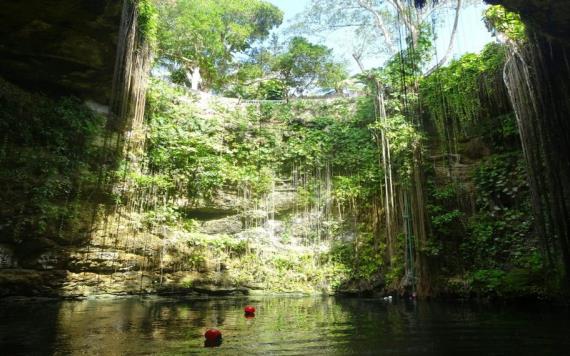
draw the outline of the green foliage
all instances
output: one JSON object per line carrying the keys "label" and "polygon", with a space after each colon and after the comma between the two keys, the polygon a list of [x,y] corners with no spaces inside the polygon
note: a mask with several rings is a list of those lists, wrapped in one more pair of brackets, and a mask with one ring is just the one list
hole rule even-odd
{"label": "green foliage", "polygon": [[[153,191],[186,198],[191,202],[203,199],[210,199],[222,189],[246,192],[253,203],[271,189],[278,177],[290,174],[293,167],[303,174],[311,174],[317,170],[323,170],[327,167],[336,172],[334,194],[341,204],[363,204],[378,191],[381,174],[377,165],[377,150],[370,136],[366,117],[351,117],[347,108],[350,103],[330,103],[318,109],[322,116],[317,116],[306,122],[280,114],[285,110],[290,114],[307,110],[302,103],[264,106],[257,110],[226,112],[220,109],[216,115],[205,117],[196,113],[191,104],[186,101],[175,104],[184,93],[156,81],[150,89],[147,114],[149,129],[146,158],[150,175],[130,173],[127,177],[141,188],[153,187]],[[321,188],[319,180],[305,186],[306,204],[314,203],[312,195]]]}
{"label": "green foliage", "polygon": [[505,263],[523,266],[528,255],[536,252],[536,245],[531,235],[533,223],[525,168],[520,152],[516,154],[504,154],[492,156],[483,162],[474,173],[474,179],[478,195],[477,201],[478,213],[470,219],[469,226],[471,233],[471,238],[465,242],[462,248],[466,256],[472,256],[474,264],[484,267],[500,266]]}
{"label": "green foliage", "polygon": [[383,265],[383,247],[375,248],[374,235],[364,230],[358,233],[359,235],[355,240],[353,244],[337,244],[332,247],[329,258],[334,262],[349,267],[347,270],[348,274],[348,280],[364,281],[370,283],[381,273]]}
{"label": "green foliage", "polygon": [[336,62],[332,61],[330,62],[325,62],[323,72],[317,82],[320,87],[328,89],[329,88],[335,89],[336,93],[341,93],[343,86],[344,81],[348,78],[348,72],[344,63]]}
{"label": "green foliage", "polygon": [[442,186],[435,186],[432,181],[430,196],[432,199],[432,203],[427,205],[428,210],[431,220],[431,225],[434,230],[435,235],[441,238],[449,237],[454,232],[452,227],[462,223],[460,219],[464,214],[456,208],[453,207],[458,198],[458,187],[454,185]]}
{"label": "green foliage", "polygon": [[[149,129],[147,152],[148,166],[153,175],[162,177],[160,184],[174,195],[182,195],[193,200],[201,198],[209,199],[224,186],[248,191],[254,194],[254,198],[268,189],[272,180],[270,167],[276,158],[273,154],[277,139],[274,132],[249,122],[249,118],[239,113],[224,114],[220,112],[219,116],[205,117],[197,115],[188,103],[174,104],[183,93],[166,85],[155,82],[149,93],[149,105],[147,113]],[[185,187],[182,191],[174,187]]]}
{"label": "green foliage", "polygon": [[[263,288],[268,291],[283,292],[302,292],[313,293],[318,292],[331,293],[348,278],[348,267],[341,263],[330,260],[326,257],[312,252],[298,252],[294,250],[282,251],[278,253],[259,253],[259,246],[237,238],[225,235],[206,235],[194,233],[186,238],[187,249],[184,264],[190,269],[200,271],[210,278],[215,278],[215,271],[209,270],[212,266],[223,266],[225,283],[250,286],[255,285]],[[185,281],[188,286],[192,285],[194,281]]]}
{"label": "green foliage", "polygon": [[500,270],[494,269],[483,269],[475,271],[472,275],[472,280],[471,285],[477,290],[482,292],[486,294],[492,293],[496,293],[500,288],[503,282],[505,276],[505,272]]}
{"label": "green foliage", "polygon": [[283,99],[286,93],[286,85],[272,71],[272,66],[275,60],[275,53],[268,49],[263,47],[249,49],[246,57],[240,60],[235,73],[228,79],[231,83],[224,88],[224,95],[228,97],[237,97],[247,99],[263,99],[276,100]]}
{"label": "green foliage", "polygon": [[[324,113],[308,122],[300,122],[293,118],[289,123],[285,149],[283,150],[284,166],[284,173],[292,169],[292,163],[300,172],[311,172],[329,169],[336,173],[333,179],[333,195],[339,203],[348,205],[357,203],[362,207],[378,192],[381,175],[378,165],[378,152],[367,125],[369,118],[365,117],[344,116],[344,109],[337,104],[335,111],[339,117]],[[320,188],[314,187],[315,191]]]}
{"label": "green foliage", "polygon": [[354,276],[358,279],[371,282],[375,276],[377,277],[383,265],[383,260],[382,249],[378,248],[375,248],[373,233],[364,233],[359,236],[355,247],[356,251],[356,265],[353,269]]}
{"label": "green foliage", "polygon": [[464,221],[465,213],[459,209],[458,202],[461,196],[466,194],[458,184],[437,184],[434,180],[428,179],[428,201],[426,205],[427,210],[430,220],[431,234],[430,238],[423,247],[423,251],[426,255],[434,257],[445,258],[444,266],[452,265],[456,262],[455,257],[457,253],[458,241],[465,237],[465,225]]}
{"label": "green foliage", "polygon": [[208,262],[216,262],[220,264],[228,264],[234,261],[246,260],[249,258],[247,252],[247,242],[243,240],[238,240],[232,237],[225,235],[217,235],[213,236],[196,233],[190,233],[184,241],[185,246],[179,246],[178,251],[185,251],[183,263],[189,270],[204,271]]}
{"label": "green foliage", "polygon": [[519,153],[507,154],[491,156],[482,163],[475,172],[474,177],[478,191],[483,193],[478,196],[477,203],[480,208],[489,211],[493,214],[505,207],[511,207],[521,202],[520,198],[523,194],[526,196],[528,192],[525,165],[522,157]]}
{"label": "green foliage", "polygon": [[499,5],[489,6],[484,15],[484,20],[489,30],[495,31],[504,35],[510,40],[520,44],[526,41],[526,28],[521,19],[519,14],[507,11],[503,6]]}
{"label": "green foliage", "polygon": [[[411,183],[413,164],[412,152],[420,146],[423,139],[423,135],[415,125],[411,124],[405,116],[400,114],[391,114],[385,124],[378,120],[368,126],[377,139],[380,135],[380,131],[383,130],[386,136],[390,140],[391,162],[392,168],[399,182],[404,186],[409,186]],[[379,146],[376,150],[382,150]]]}
{"label": "green foliage", "polygon": [[[383,276],[385,279],[387,288],[392,290],[396,290],[400,289],[401,282],[404,277],[405,271],[405,264],[402,260],[403,255],[397,254],[391,261],[390,266],[388,266],[384,272]],[[403,240],[405,238],[403,235],[399,235],[399,240]],[[399,245],[404,247],[404,244]]]}
{"label": "green foliage", "polygon": [[241,256],[246,253],[247,243],[245,240],[238,240],[232,237],[225,235],[218,235],[213,237],[209,235],[204,235],[195,233],[190,236],[188,243],[190,247],[212,249],[218,253],[223,252],[229,255]]}
{"label": "green foliage", "polygon": [[[420,84],[420,96],[424,107],[429,114],[441,137],[453,138],[458,139],[475,135],[481,127],[481,118],[483,114],[481,101],[482,97],[492,98],[496,94],[496,77],[493,73],[501,73],[505,58],[505,48],[501,45],[492,43],[487,45],[480,54],[466,54],[459,59],[451,62],[448,66],[440,68],[427,77],[423,78]],[[500,80],[498,85],[503,85]]]}
{"label": "green foliage", "polygon": [[[520,151],[515,151],[491,155],[480,162],[475,169],[472,177],[476,199],[476,211],[465,220],[457,202],[459,197],[466,193],[460,193],[454,185],[431,188],[429,207],[433,231],[440,239],[433,238],[428,242],[425,253],[442,259],[440,263],[443,272],[462,274],[462,278],[449,278],[447,287],[455,293],[468,296],[470,292],[480,296],[514,297],[527,295],[540,295],[544,293],[543,267],[543,258],[538,248],[538,244],[532,228],[533,223],[524,162]],[[464,224],[466,228],[456,228]]]}
{"label": "green foliage", "polygon": [[313,44],[302,37],[293,37],[289,43],[288,50],[284,53],[277,56],[273,68],[274,71],[278,72],[281,78],[287,86],[296,90],[301,94],[307,89],[313,86],[340,88],[340,82],[346,78],[347,74],[346,70],[342,64],[335,61],[332,55],[332,49],[327,48],[326,46]]}
{"label": "green foliage", "polygon": [[432,215],[431,223],[434,228],[440,232],[447,232],[446,227],[458,222],[459,218],[461,218],[464,214],[457,209],[437,215],[436,216]]}
{"label": "green foliage", "polygon": [[[525,166],[520,146],[515,116],[508,102],[502,78],[502,71],[505,59],[505,46],[490,43],[479,55],[467,54],[444,68],[440,68],[420,82],[420,92],[422,104],[429,114],[437,133],[439,144],[431,150],[440,149],[454,159],[460,156],[461,162],[447,162],[445,168],[452,174],[464,164],[476,164],[470,178],[445,177],[426,168],[429,178],[428,207],[432,235],[424,247],[424,254],[438,257],[438,265],[442,275],[453,276],[448,281],[447,287],[459,294],[475,293],[480,296],[512,296],[541,294],[544,287],[542,272],[543,258],[538,248],[539,244],[533,232],[533,221]],[[496,8],[488,12],[503,17]]]}
{"label": "green foliage", "polygon": [[258,90],[256,97],[257,98],[269,100],[279,100],[284,98],[284,94],[287,89],[285,84],[279,80],[269,80],[261,83]]}
{"label": "green foliage", "polygon": [[242,0],[217,0],[211,1],[193,0],[160,1],[158,8],[159,19],[158,38],[159,58],[180,64],[184,70],[194,67],[200,67],[206,86],[221,89],[235,63],[235,55],[243,52],[250,48],[255,41],[263,39],[268,36],[270,30],[281,23],[283,15],[278,8],[265,1],[259,0],[246,1]]}
{"label": "green foliage", "polygon": [[468,281],[472,291],[480,295],[517,298],[516,297],[533,295],[541,298],[545,292],[543,284],[541,267],[537,269],[528,267],[526,268],[514,268],[508,271],[496,269],[479,269],[470,274]]}
{"label": "green foliage", "polygon": [[[297,186],[297,207],[322,208],[331,202],[321,198],[326,189],[339,213],[355,220],[355,225],[363,220],[380,196],[384,180],[378,143],[381,134],[390,140],[391,163],[395,179],[401,187],[411,186],[413,161],[412,153],[419,149],[423,138],[409,117],[417,107],[413,96],[405,107],[402,96],[418,84],[419,66],[409,68],[408,80],[402,83],[396,68],[404,63],[402,58],[386,70],[375,74],[385,84],[388,118],[384,121],[378,120],[371,97],[354,102],[342,100],[327,102],[299,101],[283,104],[266,103],[232,111],[222,106],[213,108],[208,115],[202,114],[185,92],[155,82],[149,96],[147,153],[149,173],[158,179],[135,178],[142,184],[158,185],[171,196],[180,196],[190,202],[213,198],[220,190],[246,193],[249,205],[261,200],[280,179],[294,176],[302,183]],[[433,181],[429,188],[427,204],[432,234],[419,252],[428,258],[437,256],[443,271],[470,278],[472,287],[489,293],[505,283],[516,288],[522,279],[506,277],[515,269],[529,271],[536,260],[536,244],[529,239],[531,224],[523,172],[508,153],[480,166],[472,179],[479,198],[476,215],[469,218],[462,204],[467,193],[466,185],[456,183],[440,186]],[[356,238],[349,243],[336,241],[330,254],[285,256],[277,254],[270,257],[252,253],[249,249],[237,260],[226,260],[232,278],[241,283],[262,283],[276,290],[290,290],[291,286],[325,285],[345,288],[347,281],[363,281],[370,284],[381,276],[396,289],[404,274],[403,253],[396,253],[388,267],[385,260],[385,246],[379,233],[367,225],[355,229]],[[422,90],[436,89],[440,92],[443,83],[445,106],[439,104],[437,95],[428,92],[425,100],[430,111],[445,129],[464,134],[469,126],[474,127],[482,116],[491,117],[481,97],[492,96],[496,79],[489,73],[499,73],[504,59],[504,48],[490,45],[480,56],[469,55],[421,82]],[[479,130],[486,140],[500,142],[506,137],[516,137],[513,115],[501,114],[495,125]],[[328,232],[307,232],[304,241],[313,244],[326,235],[337,236],[339,229],[348,228],[346,221]],[[185,219],[174,211],[167,211],[166,217],[156,214],[150,217],[163,224],[179,223]],[[326,171],[333,172],[331,186],[326,186],[322,178]],[[246,79],[264,72],[252,66]],[[205,249],[195,255],[197,266],[210,258],[200,258]],[[499,211],[487,208],[499,202],[506,209]],[[286,243],[293,238],[290,232],[284,232],[282,242]],[[452,113],[461,125],[449,126]],[[401,237],[394,245],[399,252],[404,244]],[[260,84],[256,90],[242,95],[261,95]],[[402,53],[403,59],[422,53]],[[480,272],[491,270],[497,270],[499,274]],[[244,213],[243,219],[256,219]],[[425,52],[430,50],[426,41]]]}
{"label": "green foliage", "polygon": [[422,74],[422,68],[426,62],[432,58],[433,50],[433,35],[429,27],[423,26],[418,37],[417,42],[413,45],[410,38],[406,39],[408,47],[391,57],[383,67],[377,71],[380,77],[382,84],[386,86],[391,91],[399,91],[398,94],[403,95],[405,88],[409,89],[409,95],[415,95],[415,90],[411,90],[416,84]]}
{"label": "green foliage", "polygon": [[543,259],[538,249],[538,242],[533,233],[533,224],[528,187],[526,181],[526,172],[521,150],[516,148],[509,152],[497,153],[489,156],[476,165],[469,182],[473,183],[472,194],[475,199],[475,212],[461,203],[469,193],[464,190],[464,186],[456,183],[446,184],[430,180],[428,186],[428,211],[430,218],[432,235],[422,249],[426,256],[437,257],[441,275],[456,276],[448,280],[446,288],[456,294],[467,295],[472,292],[480,296],[512,296],[541,294],[543,289],[542,269]]}
{"label": "green foliage", "polygon": [[158,13],[155,5],[152,0],[135,0],[137,8],[138,14],[138,30],[143,39],[147,41],[152,48],[156,46],[158,30]]}
{"label": "green foliage", "polygon": [[[373,198],[379,195],[383,174],[378,166],[378,150],[371,134],[370,124],[373,119],[365,108],[356,114],[355,107],[363,104],[348,100],[339,100],[328,102],[310,102],[296,101],[286,104],[267,104],[231,111],[222,106],[205,115],[185,92],[159,82],[154,82],[149,93],[147,116],[148,128],[146,159],[143,165],[148,168],[147,174],[127,173],[128,180],[140,189],[152,189],[154,193],[183,198],[190,203],[201,204],[221,191],[248,192],[242,217],[246,219],[256,219],[246,214],[280,180],[289,178],[294,170],[302,182],[297,188],[297,205],[314,207],[327,201],[320,198],[327,188],[321,175],[328,170],[332,172],[330,198],[343,209],[365,209]],[[383,255],[383,247],[373,243],[375,238],[368,227],[363,226],[355,243],[343,243],[339,254],[305,257],[301,256],[282,258],[278,254],[272,258],[252,256],[249,251],[239,258],[225,260],[225,264],[233,266],[231,277],[244,283],[263,283],[275,290],[290,290],[295,286],[304,289],[308,287],[327,290],[339,287],[348,279],[371,281],[379,276]],[[171,207],[170,202],[161,209],[150,207],[143,218],[146,225],[182,225],[186,220],[182,210]],[[318,237],[329,236],[334,239],[342,228],[342,222],[323,225],[320,233],[309,232],[303,237],[307,243],[319,243]],[[198,268],[210,259],[204,243],[194,234],[192,265]],[[397,130],[408,127],[395,120],[391,129],[396,155],[405,154],[407,137],[398,137]],[[291,239],[291,232],[283,232],[283,240]],[[220,250],[209,241],[208,245],[215,251]],[[358,250],[357,257],[345,252]]]}
{"label": "green foliage", "polygon": [[152,210],[147,211],[144,216],[143,221],[147,228],[151,228],[154,226],[176,226],[180,220],[181,216],[177,209],[169,205],[164,205]]}
{"label": "green foliage", "polygon": [[[102,197],[92,195],[97,190],[98,180],[98,160],[104,148],[94,142],[102,137],[103,119],[85,106],[77,98],[67,97],[56,100],[49,99],[41,95],[28,93],[0,79],[0,130],[2,143],[0,153],[0,184],[3,188],[0,192],[0,231],[5,238],[14,240],[29,239],[33,237],[65,238],[75,238],[78,230],[87,228],[82,220],[87,216],[84,211]],[[90,195],[92,200],[86,204],[83,200]]]}

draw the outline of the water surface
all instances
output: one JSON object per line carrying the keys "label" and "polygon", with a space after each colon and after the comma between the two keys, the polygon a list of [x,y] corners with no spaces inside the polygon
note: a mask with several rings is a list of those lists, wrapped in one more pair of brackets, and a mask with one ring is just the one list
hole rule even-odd
{"label": "water surface", "polygon": [[[376,299],[356,299],[308,297],[244,297],[238,298],[183,299],[135,298],[123,299],[50,302],[20,302],[3,300],[0,304],[0,355],[177,355],[200,354],[239,355],[523,355],[570,355],[570,313],[565,309],[549,309],[542,307],[489,306],[485,305],[399,302],[391,303]],[[215,348],[205,348],[203,334],[211,326],[222,330],[224,336],[222,346]],[[256,318],[245,319],[242,308],[248,303],[257,307]]]}

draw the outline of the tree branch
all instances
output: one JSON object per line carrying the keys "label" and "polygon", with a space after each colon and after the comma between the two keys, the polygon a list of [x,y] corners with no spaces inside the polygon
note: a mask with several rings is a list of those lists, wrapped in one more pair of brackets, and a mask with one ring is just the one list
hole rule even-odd
{"label": "tree branch", "polygon": [[[405,25],[410,33],[415,34],[417,33],[417,28],[408,17],[405,10],[403,5],[402,4],[399,0],[387,0],[395,9],[399,14]],[[414,42],[415,44],[415,39]]]}
{"label": "tree branch", "polygon": [[452,9],[455,7],[449,6],[448,2],[442,1],[437,4],[430,9],[421,16],[421,21],[422,23],[426,21],[434,12],[447,8],[448,9]]}
{"label": "tree branch", "polygon": [[365,71],[365,69],[361,60],[361,55],[357,55],[356,53],[353,53],[352,56],[356,62],[362,73],[366,72]]}
{"label": "tree branch", "polygon": [[389,32],[386,27],[383,20],[378,12],[376,12],[370,3],[366,0],[358,0],[358,4],[369,12],[373,15],[376,26],[380,29],[385,39],[387,45],[391,53],[395,53],[396,51]]}
{"label": "tree branch", "polygon": [[270,74],[270,75],[259,78],[253,79],[249,81],[243,83],[243,85],[248,86],[259,83],[268,81],[270,80],[279,79],[279,76],[276,74]]}

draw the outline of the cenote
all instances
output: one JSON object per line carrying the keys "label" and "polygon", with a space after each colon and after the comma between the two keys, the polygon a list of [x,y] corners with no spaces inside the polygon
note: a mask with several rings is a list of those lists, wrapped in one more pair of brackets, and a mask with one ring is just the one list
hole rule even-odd
{"label": "cenote", "polygon": [[[195,353],[234,355],[391,354],[460,355],[567,354],[569,349],[570,252],[570,1],[564,0],[21,0],[3,1],[0,7],[0,355],[181,355]],[[258,309],[254,317],[243,315],[247,305]]]}
{"label": "cenote", "polygon": [[[79,355],[171,355],[194,354],[253,355],[418,355],[561,355],[566,353],[570,344],[567,332],[570,325],[570,316],[567,310],[553,310],[546,307],[526,307],[452,303],[438,303],[403,301],[391,302],[369,298],[293,297],[271,296],[267,297],[229,297],[194,299],[134,298],[121,299],[50,302],[7,302],[0,307],[0,338],[3,354],[10,355],[30,354]],[[223,342],[218,348],[204,347],[204,329],[215,326],[223,331]],[[244,318],[243,307],[246,303],[257,306],[256,318]]]}

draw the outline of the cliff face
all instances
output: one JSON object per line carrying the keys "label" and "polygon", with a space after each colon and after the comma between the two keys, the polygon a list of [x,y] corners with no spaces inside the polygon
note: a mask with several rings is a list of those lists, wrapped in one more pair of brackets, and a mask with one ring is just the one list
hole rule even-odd
{"label": "cliff face", "polygon": [[430,227],[430,237],[426,248],[419,252],[424,255],[432,277],[432,295],[517,297],[548,293],[542,279],[542,258],[539,241],[544,237],[535,232],[523,152],[520,145],[516,119],[503,78],[504,63],[507,59],[507,47],[490,43],[479,55],[468,54],[424,78],[420,86],[426,115],[423,123],[429,138],[426,143],[429,152],[423,168],[426,176],[427,197],[426,202]]}
{"label": "cliff face", "polygon": [[527,26],[528,43],[512,53],[505,72],[505,78],[510,90],[510,97],[515,107],[529,173],[529,178],[533,197],[534,215],[544,240],[545,248],[550,251],[550,269],[557,271],[556,275],[561,278],[566,291],[570,291],[570,210],[570,164],[566,158],[566,154],[570,149],[570,132],[568,86],[570,75],[567,58],[570,47],[570,2],[563,0],[504,0],[487,2],[500,3],[510,10],[520,13],[523,20]]}
{"label": "cliff face", "polygon": [[[335,131],[334,119],[314,120],[321,107],[309,107],[286,123],[274,122],[267,107],[244,106],[233,100],[216,100],[202,95],[155,99],[164,107],[157,120],[182,106],[181,112],[150,145],[158,146],[176,136],[164,151],[156,150],[153,158],[144,157],[144,139],[149,129],[142,126],[149,49],[137,32],[137,11],[131,2],[115,3],[102,1],[45,8],[45,1],[7,2],[0,27],[1,74],[24,87],[54,95],[73,94],[111,105],[111,116],[105,119],[92,115],[76,99],[53,100],[17,91],[0,81],[1,132],[0,155],[0,242],[0,296],[25,295],[80,297],[98,294],[167,293],[171,292],[243,293],[251,289],[322,291],[383,288],[380,228],[375,199],[354,203],[361,187],[354,181],[374,182],[376,165],[363,179],[350,164],[367,160],[375,163],[378,157],[366,156],[365,143],[346,155],[344,163],[337,165],[340,189],[332,200],[330,164],[308,165],[299,160],[289,167],[290,174],[273,171],[263,177],[273,182],[272,190],[256,197],[251,186],[267,184],[264,180],[253,181],[251,171],[263,171],[255,162],[284,158],[263,155],[263,150],[278,142],[300,140],[296,149],[306,157],[322,155],[321,135],[294,138],[296,128]],[[443,131],[430,137],[429,163],[425,167],[431,185],[427,207],[433,229],[429,244],[419,251],[434,272],[433,283],[441,293],[494,293],[501,285],[518,293],[542,285],[537,243],[528,218],[528,188],[525,184],[512,110],[507,103],[501,68],[494,75],[494,87],[474,90],[465,103],[479,95],[481,116],[462,117],[472,112],[461,105],[456,118],[444,113]],[[543,176],[533,194],[548,192],[548,209],[536,209],[535,215],[545,219],[545,229],[552,229],[546,249],[560,250],[570,271],[568,246],[569,164],[560,153],[568,151],[568,67],[560,61],[568,51],[564,36],[568,28],[564,1],[504,1],[505,5],[520,11],[534,27],[527,62],[535,64],[529,78],[516,83],[517,87],[533,86],[518,96],[535,98],[540,112],[526,112],[531,143],[543,147],[526,162]],[[363,133],[343,136],[342,146],[370,141],[367,121],[357,123]],[[250,173],[228,158],[242,148]],[[254,121],[223,120],[229,114],[257,117]],[[222,168],[230,180],[241,182],[238,190],[219,177]],[[352,118],[356,114],[332,105],[329,109]],[[367,284],[351,285],[351,270]],[[181,180],[168,179],[190,167]],[[460,119],[472,120],[467,127],[456,126]],[[313,145],[304,146],[302,140],[318,137]],[[175,166],[160,174],[161,164]],[[342,199],[351,209],[333,204]],[[457,103],[450,92],[449,108]],[[391,278],[395,281],[402,277],[397,270]],[[372,217],[360,218],[371,210]],[[197,120],[183,120],[197,114]],[[539,83],[553,83],[546,88]]]}
{"label": "cliff face", "polygon": [[[256,274],[265,273],[270,264],[262,261],[276,257],[287,259],[292,263],[301,256],[312,253],[311,248],[299,245],[290,245],[290,239],[296,241],[306,235],[310,220],[316,218],[310,214],[294,213],[296,194],[292,187],[280,186],[268,198],[270,205],[258,206],[256,210],[243,211],[243,198],[231,193],[219,192],[215,199],[195,205],[188,213],[194,217],[192,232],[177,226],[157,224],[150,229],[141,227],[142,215],[134,211],[123,210],[103,218],[87,240],[79,238],[72,244],[62,244],[50,239],[43,239],[47,244],[0,242],[0,296],[21,295],[29,296],[82,297],[93,295],[110,294],[117,295],[154,293],[221,294],[247,293],[249,289],[280,290],[276,286],[267,284],[265,279],[256,278]],[[291,280],[291,285],[282,285],[282,291],[314,291],[300,284],[294,285]],[[245,216],[255,214],[261,223],[254,225],[244,224]],[[248,265],[241,257],[247,248],[250,257],[256,256],[255,264]],[[269,214],[280,214],[280,218],[268,219]]]}
{"label": "cliff face", "polygon": [[[63,287],[68,279],[64,266],[82,265],[79,270],[84,271],[84,264],[73,261],[83,254],[83,247],[92,252],[86,243],[92,235],[97,223],[96,214],[98,207],[112,206],[106,183],[108,170],[124,156],[124,148],[132,143],[133,132],[140,128],[144,111],[147,73],[150,62],[150,47],[138,29],[138,2],[101,0],[85,2],[24,0],[4,2],[0,14],[0,76],[7,79],[0,78],[0,130],[3,141],[0,156],[1,208],[0,239],[3,294],[49,295],[66,294]],[[108,268],[109,254],[102,253],[100,258],[93,257],[95,270]],[[84,105],[85,100],[105,116],[95,114]],[[84,282],[72,285],[90,285],[88,274],[79,278]],[[78,269],[69,267],[69,274]]]}
{"label": "cliff face", "polygon": [[565,0],[484,0],[490,4],[499,4],[504,6],[509,10],[520,14],[526,24],[530,26],[533,30],[566,43],[569,44],[568,39],[570,35],[570,3]]}
{"label": "cliff face", "polygon": [[24,0],[4,2],[0,15],[0,76],[25,89],[46,94],[52,97],[71,95],[97,103],[96,107],[113,115],[108,127],[120,132],[140,126],[144,110],[144,100],[146,89],[146,79],[150,64],[150,48],[138,30],[138,15],[137,2],[104,0],[87,1],[50,1]]}
{"label": "cliff face", "polygon": [[[235,149],[244,154],[260,154],[269,141],[283,146],[282,140],[295,136],[296,130],[325,130],[312,122],[329,112],[341,114],[356,103],[320,103],[319,109],[302,107],[297,110],[286,105],[277,111],[278,121],[259,121],[260,108],[253,104],[240,104],[238,100],[211,97],[205,94],[164,96],[160,93],[174,90],[161,86],[154,90],[146,129],[149,140],[145,150],[131,137],[119,166],[109,166],[100,160],[115,148],[106,146],[104,136],[92,135],[87,141],[88,151],[74,153],[85,161],[89,150],[95,151],[92,167],[84,166],[79,179],[70,191],[55,189],[68,174],[75,175],[73,166],[58,167],[43,182],[35,179],[32,171],[22,168],[16,174],[26,179],[12,180],[6,167],[16,165],[10,155],[0,160],[0,180],[10,187],[3,200],[13,200],[13,205],[0,205],[0,212],[7,223],[0,228],[0,295],[79,297],[102,294],[195,293],[223,294],[242,293],[257,289],[292,292],[331,292],[349,279],[347,263],[327,257],[336,243],[353,242],[356,227],[350,222],[352,218],[349,211],[343,209],[333,212],[330,176],[312,171],[283,171],[280,164],[266,166],[263,159],[247,160],[247,167],[229,160],[223,184],[209,189],[209,182],[217,182],[218,169],[225,167],[201,166],[217,161]],[[180,154],[188,153],[188,163],[177,165],[167,175],[186,174],[193,176],[189,182],[161,175]],[[63,158],[46,147],[35,147],[34,152],[44,151],[48,162]],[[29,179],[39,190],[49,192],[49,197],[37,196],[25,190]],[[299,116],[291,127],[280,113]],[[254,184],[263,186],[264,193],[257,193]],[[283,159],[272,154],[266,159],[278,161]],[[25,148],[13,146],[9,149],[15,153]],[[27,198],[18,200],[18,192],[25,193]],[[193,152],[203,153],[195,162]],[[157,151],[156,145],[164,145],[165,151]],[[157,159],[163,159],[158,167],[152,166]],[[237,146],[230,146],[233,134]],[[368,140],[368,131],[363,129],[364,137]]]}
{"label": "cliff face", "polygon": [[22,87],[54,94],[74,94],[84,98],[92,99],[107,105],[110,100],[117,45],[121,16],[122,2],[107,0],[85,1],[52,1],[24,0],[22,1],[4,1],[0,13],[0,75]]}
{"label": "cliff face", "polygon": [[[130,199],[139,193],[124,186],[125,176],[117,172],[117,164],[141,170],[145,131],[142,126],[150,48],[138,30],[138,11],[135,1],[52,2],[25,0],[3,4],[0,28],[0,75],[8,80],[0,79],[0,125],[3,134],[0,156],[0,182],[4,188],[0,194],[0,295],[36,295],[73,297],[97,294],[123,294],[180,291],[235,291],[237,286],[259,287],[259,273],[273,280],[303,282],[304,255],[314,253],[306,246],[285,246],[281,239],[296,239],[309,234],[314,212],[292,213],[296,192],[289,181],[277,184],[265,203],[244,208],[245,197],[234,191],[219,191],[208,199],[195,202],[185,213],[192,217],[192,228],[177,228],[161,222],[160,217],[150,217],[113,199]],[[294,268],[289,279],[274,276],[272,271],[256,271],[263,261],[245,261],[236,255],[265,260],[283,274],[288,267]],[[98,101],[97,107],[108,117],[93,114],[80,101]],[[207,98],[201,107],[210,116],[216,111]],[[231,100],[224,107],[231,112],[239,103]],[[178,209],[189,204],[183,200],[172,205]],[[280,286],[281,290],[299,290],[299,286]],[[275,256],[280,256],[293,262],[276,261]]]}

